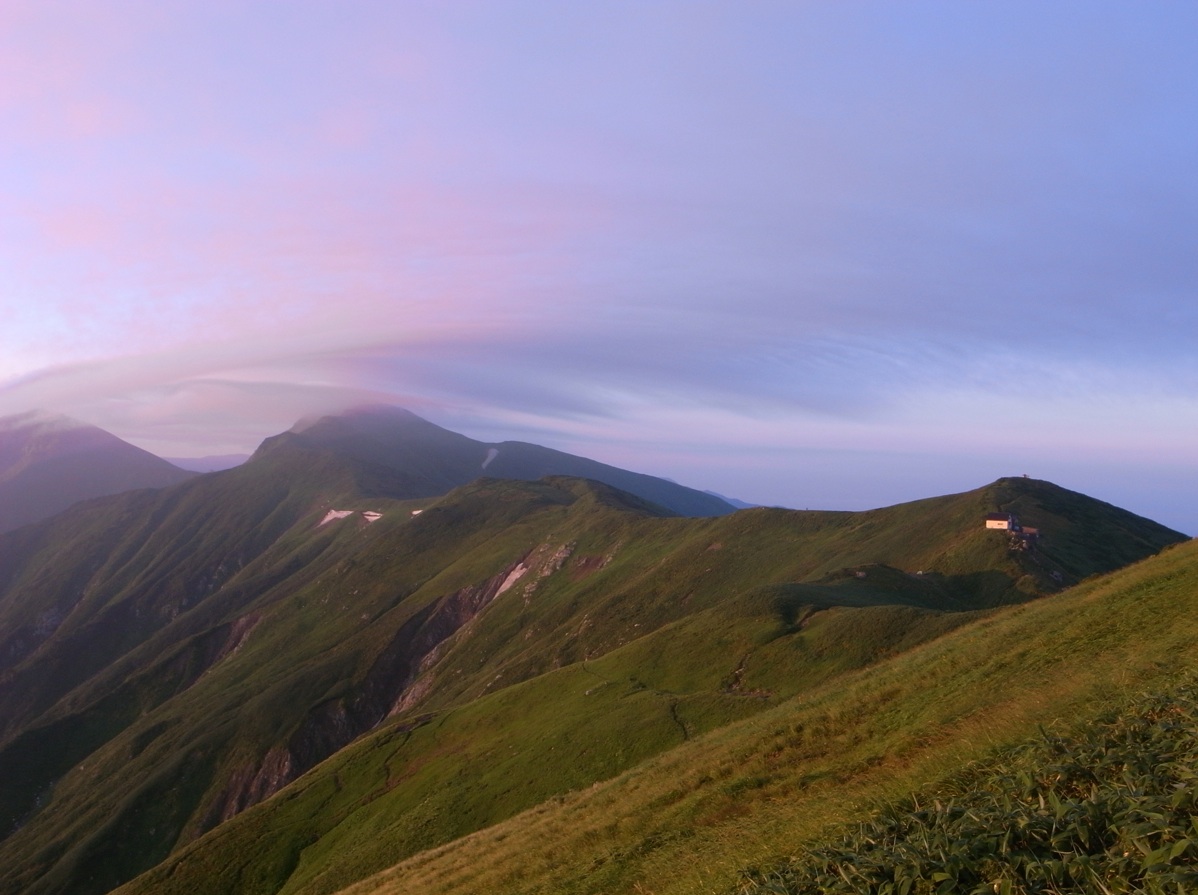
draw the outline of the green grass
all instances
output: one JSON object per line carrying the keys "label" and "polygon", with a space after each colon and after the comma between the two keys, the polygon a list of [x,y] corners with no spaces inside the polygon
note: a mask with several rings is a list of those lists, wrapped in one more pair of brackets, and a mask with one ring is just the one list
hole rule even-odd
{"label": "green grass", "polygon": [[[892,703],[923,719],[905,677],[863,696],[870,708],[845,708],[862,668],[883,661],[889,668],[978,626],[972,607],[992,607],[1041,595],[1055,549],[1051,537],[1034,560],[1014,554],[979,522],[1005,485],[868,513],[802,513],[760,509],[717,519],[663,518],[603,486],[562,478],[524,484],[483,479],[442,499],[409,504],[355,495],[331,459],[327,489],[274,474],[287,452],[264,456],[268,475],[236,470],[145,504],[116,503],[139,523],[110,543],[104,514],[80,515],[65,542],[47,527],[0,599],[0,634],[28,623],[29,601],[67,600],[86,568],[87,582],[58,634],[10,669],[5,692],[17,737],[0,744],[0,766],[28,770],[28,784],[4,791],[18,829],[0,844],[0,892],[72,892],[85,879],[119,880],[149,871],[130,891],[331,892],[404,859],[447,848],[531,810],[571,805],[671,756],[694,756],[701,741],[714,761],[759,719],[839,705],[824,721],[782,722],[783,742],[722,759],[704,770],[669,771],[642,814],[619,815],[587,839],[598,887],[627,885],[627,876],[718,835],[747,809],[838,777],[839,771],[818,768],[787,783],[783,772],[795,723],[803,724],[802,742],[828,760],[856,757],[867,769],[903,754],[906,719],[879,740],[854,722],[850,740],[836,739],[840,718],[886,717]],[[1092,531],[1093,538],[1168,541],[1177,535],[1133,518]],[[1038,520],[1035,499],[1020,510],[1026,521],[1069,532],[1068,514],[1089,499],[1048,490],[1062,505]],[[382,507],[381,521],[315,526],[332,500],[340,507]],[[500,581],[522,561],[530,570],[513,588],[484,606]],[[413,695],[411,707],[374,726],[403,694]],[[199,499],[205,486],[222,498],[211,506]],[[88,654],[94,674],[71,663]],[[1042,485],[1015,481],[1012,494]]]}
{"label": "green grass", "polygon": [[936,895],[943,893],[1030,895],[1037,893],[1186,893],[1198,886],[1198,688],[1190,673],[1186,682],[1162,693],[1140,694],[1130,703],[1065,736],[1048,734],[985,763],[959,772],[935,790],[890,805],[836,842],[806,846],[800,856],[773,868],[746,870],[738,895],[802,895],[806,893],[853,893],[857,895]]}
{"label": "green grass", "polygon": [[[198,885],[208,892],[332,892],[407,855],[451,841],[544,801],[607,779],[687,740],[767,708],[768,697],[728,684],[762,627],[777,623],[772,619],[748,618],[738,631],[729,631],[727,619],[709,614],[685,624],[689,633],[669,627],[592,662],[579,663],[500,690],[430,718],[409,730],[407,723],[372,736],[335,755],[298,784],[286,799],[271,800],[219,829],[162,874],[150,874],[144,883],[157,893],[196,891]],[[831,669],[816,668],[820,680],[877,658],[861,646]],[[769,682],[797,686],[788,667],[779,666]],[[286,885],[277,877],[262,878],[263,867],[285,867]],[[809,642],[824,644],[820,630],[802,632]],[[300,858],[294,853],[296,840],[309,843]],[[237,857],[210,864],[207,854]],[[838,644],[829,641],[822,649],[832,653]],[[836,628],[839,637],[852,629],[846,625]],[[891,624],[883,630],[909,632]]]}
{"label": "green grass", "polygon": [[344,891],[357,895],[367,893],[501,891],[513,893],[728,892],[735,889],[743,867],[777,865],[778,856],[827,841],[828,833],[911,791],[939,785],[971,762],[991,759],[1039,732],[1073,729],[1146,688],[1164,688],[1193,671],[1198,624],[1198,546],[1191,544],[1051,599],[1007,609],[878,665],[843,677],[745,720],[692,739],[594,789],[573,793],[473,835],[417,856]]}

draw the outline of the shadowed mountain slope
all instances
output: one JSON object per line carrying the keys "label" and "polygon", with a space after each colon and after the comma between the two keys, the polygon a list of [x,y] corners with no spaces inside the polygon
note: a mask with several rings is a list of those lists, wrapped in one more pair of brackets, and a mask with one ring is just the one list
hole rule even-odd
{"label": "shadowed mountain slope", "polygon": [[355,459],[361,471],[359,485],[365,495],[418,498],[437,496],[484,476],[532,481],[552,474],[592,479],[642,497],[682,516],[717,516],[732,512],[734,507],[718,497],[662,479],[629,471],[537,445],[520,442],[483,443],[445,429],[397,407],[378,404],[310,421],[265,442],[258,453],[278,451],[330,451]]}
{"label": "shadowed mountain slope", "polygon": [[[248,464],[155,493],[141,492],[90,502],[67,515],[0,536],[0,730],[0,893],[102,893],[166,861],[147,891],[227,892],[330,891],[404,857],[496,823],[555,795],[602,781],[662,752],[952,630],[990,608],[1040,596],[1181,539],[1176,532],[1046,483],[1012,478],[975,491],[860,514],[756,509],[713,518],[679,518],[646,499],[595,481],[557,476],[530,482],[485,477],[442,496],[397,499],[448,481],[471,445],[420,420],[406,461],[395,460],[392,416],[365,430],[335,419],[267,441]],[[982,527],[985,514],[1013,507],[1043,534],[1034,545]],[[378,736],[394,748],[354,747]]]}
{"label": "shadowed mountain slope", "polygon": [[192,473],[179,468],[98,428],[63,417],[37,413],[27,413],[0,419],[0,531],[7,531],[54,515],[79,501],[135,489],[163,487],[181,482],[191,477]]}

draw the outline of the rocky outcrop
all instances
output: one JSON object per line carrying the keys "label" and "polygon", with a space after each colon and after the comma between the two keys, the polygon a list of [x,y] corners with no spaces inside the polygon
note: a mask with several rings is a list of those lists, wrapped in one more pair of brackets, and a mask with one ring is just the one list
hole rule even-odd
{"label": "rocky outcrop", "polygon": [[[427,672],[440,656],[440,647],[478,616],[489,604],[534,570],[534,581],[560,566],[570,554],[566,547],[553,551],[526,555],[483,582],[460,589],[424,607],[404,622],[375,660],[353,694],[313,706],[284,746],[270,749],[256,765],[244,766],[233,773],[219,796],[206,811],[200,832],[206,831],[277,792],[312,767],[380,723],[390,715],[418,704],[432,684]],[[243,644],[257,618],[246,616],[226,632],[222,657]]]}

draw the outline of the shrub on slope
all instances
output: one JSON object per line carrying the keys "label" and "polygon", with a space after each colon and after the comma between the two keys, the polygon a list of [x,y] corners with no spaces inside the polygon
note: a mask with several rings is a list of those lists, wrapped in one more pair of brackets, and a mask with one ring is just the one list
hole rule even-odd
{"label": "shrub on slope", "polygon": [[1010,752],[986,766],[961,773],[932,799],[915,796],[890,806],[835,843],[806,848],[800,856],[776,869],[747,871],[740,895],[797,895],[801,893],[874,893],[882,895],[1081,893],[1190,892],[1198,886],[1198,686],[1191,681],[1171,693],[1155,694],[1069,737],[1048,736]]}

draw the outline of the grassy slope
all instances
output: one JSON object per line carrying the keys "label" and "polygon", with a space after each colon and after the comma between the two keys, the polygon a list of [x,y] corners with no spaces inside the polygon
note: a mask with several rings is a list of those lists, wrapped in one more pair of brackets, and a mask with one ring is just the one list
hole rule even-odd
{"label": "grassy slope", "polygon": [[[185,839],[201,830],[227,782],[248,768],[255,769],[270,750],[285,745],[312,710],[335,699],[362,679],[387,637],[429,601],[414,592],[456,559],[460,575],[473,579],[474,550],[502,535],[516,535],[501,509],[455,526],[452,540],[439,531],[435,514],[396,547],[389,538],[408,515],[398,506],[390,518],[364,529],[355,524],[316,528],[308,518],[198,608],[178,618],[112,666],[73,691],[0,753],[0,766],[41,789],[53,780],[53,799],[3,844],[5,891],[103,891],[166,855],[181,833]],[[212,668],[207,667],[240,621],[251,622],[253,636]],[[296,551],[306,556],[287,574],[288,560]],[[4,797],[22,794],[10,785]],[[518,556],[521,547],[501,552]]]}
{"label": "grassy slope", "polygon": [[[804,513],[756,509],[718,519],[659,518],[643,503],[604,486],[567,480],[521,483],[482,480],[430,505],[416,518],[397,502],[372,526],[348,522],[315,527],[329,499],[351,499],[355,488],[333,456],[304,454],[300,479],[285,445],[248,465],[153,498],[129,497],[70,518],[71,539],[55,538],[53,525],[0,542],[12,554],[0,622],[19,632],[38,600],[61,599],[66,617],[46,645],[14,664],[5,679],[15,737],[0,747],[3,807],[19,829],[0,844],[0,892],[99,892],[159,862],[217,822],[338,747],[403,691],[437,616],[524,561],[527,577],[451,637],[418,685],[422,697],[378,735],[397,737],[389,766],[366,743],[334,758],[302,787],[210,835],[234,851],[210,853],[220,872],[200,874],[208,891],[267,892],[313,884],[327,891],[428,846],[452,840],[559,794],[611,777],[664,750],[845,672],[909,648],[966,620],[933,611],[1012,602],[1053,586],[1051,576],[1102,570],[1055,554],[1053,538],[1034,557],[1008,554],[1005,537],[980,529],[1005,487],[1027,503],[1020,513],[1067,543],[1069,514],[1092,507],[1088,499],[1047,487],[1059,510],[1037,510],[1033,483],[1020,481],[869,513]],[[1130,516],[1111,537],[1165,543],[1170,533]],[[204,890],[182,869],[173,877],[183,892]],[[394,667],[379,679],[379,663],[390,653]],[[251,864],[258,880],[229,874]],[[373,692],[383,708],[361,707]],[[919,577],[877,563],[930,573]]]}
{"label": "grassy slope", "polygon": [[1192,671],[1165,688],[1135,694],[1127,704],[1062,733],[1042,734],[1031,741],[960,770],[935,789],[891,803],[841,837],[803,850],[802,855],[773,866],[749,870],[740,895],[798,895],[809,892],[884,895],[901,891],[924,895],[942,892],[995,893],[1186,893],[1198,886],[1198,842],[1194,838],[1198,788],[1193,784],[1198,761],[1198,691]]}
{"label": "grassy slope", "polygon": [[245,568],[261,558],[325,493],[340,494],[349,488],[335,466],[309,468],[311,482],[267,463],[200,478],[159,493],[140,492],[89,502],[55,519],[0,537],[0,732],[9,733],[31,723],[63,697],[186,614],[199,609],[226,584],[249,575]]}
{"label": "grassy slope", "polygon": [[[596,787],[569,793],[476,834],[423,853],[348,889],[345,894],[424,892],[590,893],[624,891],[666,893],[731,891],[742,868],[796,852],[804,842],[818,841],[837,823],[860,817],[869,807],[902,792],[936,782],[957,767],[1029,738],[1041,725],[1051,729],[1073,724],[1145,687],[1162,687],[1193,668],[1198,638],[1198,543],[1190,542],[1127,569],[1086,583],[1054,598],[1006,609],[884,663],[852,674],[747,719],[686,742]],[[317,886],[299,887],[296,892],[323,891]]]}
{"label": "grassy slope", "polygon": [[[775,703],[947,631],[970,619],[911,606],[956,606],[971,598],[986,603],[1012,599],[1012,577],[1026,585],[1043,565],[1000,572],[1007,557],[1005,535],[979,531],[979,513],[992,509],[993,495],[987,490],[866,514],[799,514],[757,510],[725,519],[684,522],[595,512],[605,492],[584,492],[584,513],[554,509],[553,523],[522,543],[575,547],[558,571],[492,605],[483,624],[460,639],[439,664],[427,701],[414,712],[336,755],[284,793],[220,828],[129,889],[134,892],[330,892],[408,854],[453,840],[541,801],[613,776],[672,746],[685,751],[694,738],[751,714],[776,712]],[[769,778],[759,774],[742,779],[727,767],[710,776],[727,800],[668,836],[686,837],[742,810],[745,791],[769,791]],[[498,499],[515,500],[525,486],[484,482],[420,519],[448,529]],[[846,559],[893,558],[905,552],[907,560],[942,573],[917,576],[874,565],[847,576],[834,572]],[[468,583],[484,566],[467,574],[450,567],[426,586],[441,591]],[[493,561],[509,561],[521,528],[510,528]],[[624,864],[601,852],[595,860],[599,880]],[[968,571],[979,554],[990,564],[987,575]],[[1038,559],[1067,570],[1045,550]],[[681,793],[668,797],[667,805],[687,802]],[[823,583],[786,584],[804,576]],[[527,682],[495,690],[507,679]],[[533,653],[547,668],[533,669]]]}
{"label": "grassy slope", "polygon": [[[651,639],[674,648],[676,656],[664,656],[640,641],[593,662],[574,664],[421,720],[418,727],[399,722],[332,757],[289,791],[219,828],[168,870],[146,877],[147,892],[201,892],[331,891],[396,858],[459,837],[553,796],[605,779],[690,738],[766,708],[770,701],[756,692],[734,692],[721,686],[720,674],[727,676],[765,619],[734,626],[725,619],[717,629],[692,620],[687,626],[697,638],[673,638],[668,630]],[[918,640],[969,616],[962,614],[948,621],[941,615],[904,609],[908,624],[882,626],[899,637]],[[832,652],[828,632],[841,635],[855,628],[828,618],[800,635],[813,652]],[[805,671],[809,679],[825,678],[876,656],[864,650]],[[789,686],[802,686],[801,677],[781,668]],[[644,649],[653,654],[656,663],[641,663]],[[726,664],[711,664],[722,647]],[[929,630],[919,631],[918,619],[930,620]]]}
{"label": "grassy slope", "polygon": [[[302,569],[306,585],[287,578],[249,605],[234,604],[243,615],[262,614],[254,636],[237,656],[197,678],[188,668],[198,634],[179,643],[173,629],[188,623],[184,617],[60,706],[15,752],[17,777],[31,783],[58,778],[53,800],[4,846],[9,884],[23,890],[80,890],[79,874],[88,873],[90,890],[101,891],[131,868],[165,857],[178,833],[196,829],[222,782],[294,734],[299,712],[336,700],[361,677],[370,657],[402,622],[443,592],[470,584],[510,564],[553,530],[585,539],[588,526],[619,542],[634,541],[639,530],[660,520],[599,506],[594,489],[573,483],[577,495],[544,485],[481,483],[409,522],[383,521],[363,531],[330,529],[286,538],[271,552],[283,557],[292,543],[324,545]],[[613,757],[598,749],[595,766],[579,770],[560,786],[602,778],[669,743],[644,735],[633,750]],[[518,795],[522,801],[462,821],[468,830],[522,807],[546,791],[533,788]],[[97,780],[150,781],[105,798],[94,791]],[[158,804],[174,775],[186,773],[189,782],[164,806]],[[347,552],[358,541],[357,558],[334,561],[338,544]],[[606,638],[602,623],[590,627]],[[260,577],[252,564],[244,575]],[[671,714],[667,729],[678,730]],[[150,664],[135,663],[143,653]],[[240,578],[230,588],[236,597]]]}

